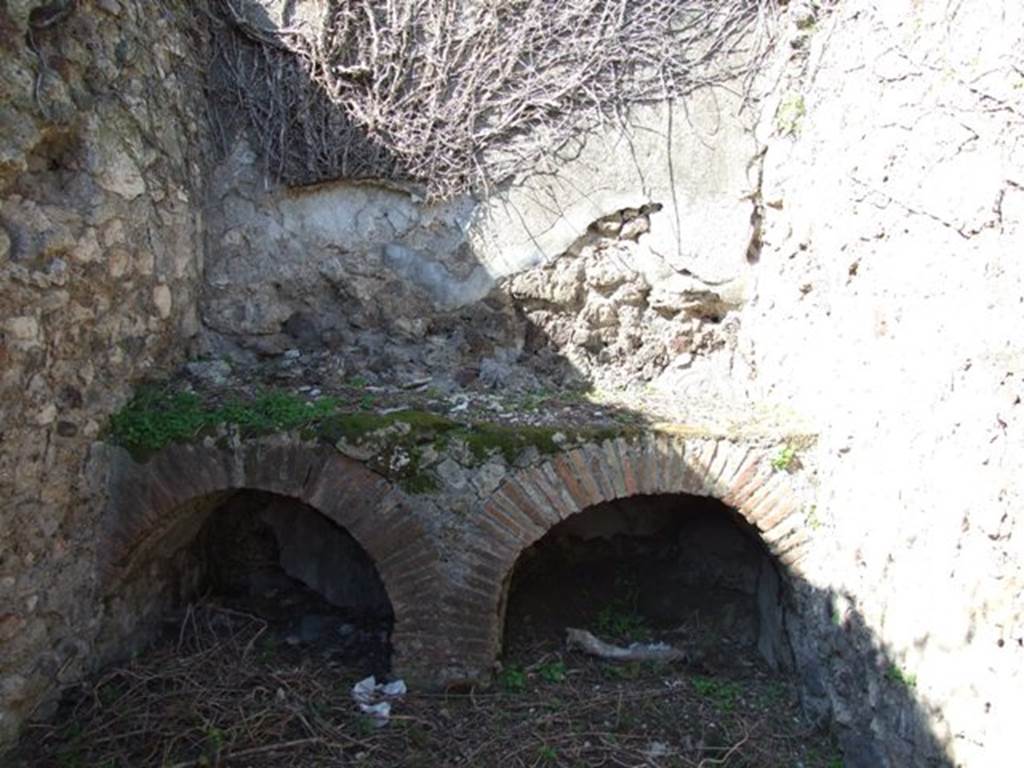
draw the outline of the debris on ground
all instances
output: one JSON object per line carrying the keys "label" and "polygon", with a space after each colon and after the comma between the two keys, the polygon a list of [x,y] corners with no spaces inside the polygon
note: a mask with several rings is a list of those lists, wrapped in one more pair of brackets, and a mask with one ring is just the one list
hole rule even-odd
{"label": "debris on ground", "polygon": [[376,727],[383,727],[390,721],[392,701],[403,696],[407,693],[407,688],[403,680],[398,680],[383,684],[377,682],[376,677],[372,675],[358,682],[352,687],[351,694],[361,712],[369,716]]}
{"label": "debris on ground", "polygon": [[618,661],[660,662],[688,661],[688,654],[663,642],[647,643],[635,642],[626,647],[614,645],[601,640],[587,630],[568,628],[566,630],[568,649],[575,649],[599,658]]}
{"label": "debris on ground", "polygon": [[460,692],[409,691],[402,699],[400,716],[392,713],[388,728],[379,728],[351,702],[350,691],[371,670],[324,655],[306,645],[292,646],[274,636],[263,619],[208,605],[195,607],[187,624],[122,666],[110,668],[68,692],[55,717],[29,725],[15,754],[6,756],[5,768],[67,768],[72,765],[111,768],[267,768],[359,765],[363,768],[521,768],[625,765],[652,768],[778,768],[782,766],[833,768],[840,763],[832,737],[800,716],[799,700],[794,681],[761,668],[698,675],[689,667],[666,668],[664,663],[631,661],[615,664],[584,654],[567,655],[558,639],[539,645],[512,644],[517,650],[505,660],[506,668],[518,671],[518,686],[470,687]]}

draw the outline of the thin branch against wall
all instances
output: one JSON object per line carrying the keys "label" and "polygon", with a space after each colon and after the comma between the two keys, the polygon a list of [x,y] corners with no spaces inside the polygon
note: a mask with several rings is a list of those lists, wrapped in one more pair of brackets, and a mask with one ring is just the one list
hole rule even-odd
{"label": "thin branch against wall", "polygon": [[559,149],[577,132],[594,128],[633,105],[681,97],[708,85],[727,85],[744,91],[767,50],[778,0],[377,0],[321,0],[311,17],[284,29],[252,19],[252,1],[213,0],[215,26],[213,80],[215,93],[248,130],[273,175],[288,184],[309,184],[332,179],[381,179],[422,185],[430,197],[443,198],[500,184],[534,168],[542,157]]}

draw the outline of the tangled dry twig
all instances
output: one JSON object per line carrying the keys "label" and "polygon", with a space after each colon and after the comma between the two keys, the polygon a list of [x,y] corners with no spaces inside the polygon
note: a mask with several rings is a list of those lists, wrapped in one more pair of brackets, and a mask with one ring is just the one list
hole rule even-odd
{"label": "tangled dry twig", "polygon": [[[21,768],[84,765],[117,768],[276,767],[357,764],[366,768],[418,768],[422,766],[489,766],[638,765],[707,768],[742,764],[754,768],[796,764],[824,768],[830,752],[829,738],[799,722],[796,691],[790,683],[753,673],[738,679],[696,678],[684,667],[612,664],[580,655],[567,656],[558,646],[523,647],[525,656],[506,660],[521,669],[533,660],[523,690],[478,690],[469,695],[413,690],[400,702],[387,728],[374,728],[352,703],[349,689],[364,672],[277,640],[263,618],[207,602],[189,608],[180,624],[148,652],[124,666],[110,670],[70,693],[53,722],[31,726],[18,754],[3,764]],[[558,682],[545,678],[545,669],[558,669]]]}
{"label": "tangled dry twig", "polygon": [[563,146],[573,135],[622,116],[633,105],[686,96],[698,87],[726,84],[744,90],[766,51],[779,0],[482,0],[322,0],[287,27],[277,27],[253,15],[266,0],[215,0],[215,81],[226,106],[247,125],[273,175],[290,184],[307,184],[332,179],[376,178],[422,185],[430,197],[442,198],[499,184],[535,167],[540,159]]}

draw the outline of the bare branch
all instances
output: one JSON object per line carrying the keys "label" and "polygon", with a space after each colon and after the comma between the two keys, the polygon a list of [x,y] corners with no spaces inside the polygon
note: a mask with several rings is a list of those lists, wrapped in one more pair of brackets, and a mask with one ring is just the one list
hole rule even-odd
{"label": "bare branch", "polygon": [[751,78],[767,51],[778,10],[775,0],[570,0],[554,3],[537,0],[324,0],[321,17],[311,24],[274,30],[253,25],[231,0],[213,0],[218,25],[213,42],[221,51],[213,77],[222,100],[242,119],[263,155],[268,171],[287,184],[300,185],[335,179],[378,179],[421,184],[433,199],[495,187],[529,170],[573,136],[619,118],[629,106],[686,96],[698,88],[726,83],[748,95]]}

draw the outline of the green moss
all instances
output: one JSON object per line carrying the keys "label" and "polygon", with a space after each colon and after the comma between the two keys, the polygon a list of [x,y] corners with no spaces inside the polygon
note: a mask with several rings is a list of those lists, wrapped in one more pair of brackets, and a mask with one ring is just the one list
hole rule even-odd
{"label": "green moss", "polygon": [[361,442],[367,435],[390,425],[392,421],[381,415],[373,412],[356,412],[352,413],[335,413],[327,416],[310,432],[332,443],[337,443],[343,440],[347,442]]}
{"label": "green moss", "polygon": [[906,688],[915,688],[917,685],[916,675],[910,673],[891,662],[885,673],[886,678],[891,682]]}
{"label": "green moss", "polygon": [[[104,439],[128,449],[137,460],[144,460],[169,444],[192,442],[205,436],[219,434],[218,445],[226,448],[229,441],[222,431],[233,428],[243,438],[297,430],[301,439],[325,441],[333,445],[365,446],[367,465],[411,493],[430,493],[441,486],[428,458],[457,441],[464,444],[472,461],[481,463],[498,454],[511,464],[531,447],[546,456],[559,452],[564,444],[602,441],[621,437],[632,438],[642,434],[639,426],[618,424],[593,429],[485,423],[463,424],[429,411],[407,410],[384,414],[360,409],[358,401],[345,404],[333,397],[310,401],[303,396],[281,391],[266,391],[249,400],[235,398],[223,403],[205,403],[197,394],[147,386],[139,391],[125,407],[111,417]],[[565,439],[555,439],[561,432]]]}
{"label": "green moss", "polygon": [[459,431],[458,437],[464,441],[475,459],[481,462],[485,461],[492,455],[500,453],[510,464],[530,446],[536,447],[541,454],[553,454],[559,450],[559,445],[554,438],[561,430],[551,427],[501,425],[497,424],[477,424]]}
{"label": "green moss", "polygon": [[332,443],[336,443],[342,440],[352,443],[362,443],[369,435],[399,424],[406,425],[404,442],[420,443],[433,441],[458,428],[458,424],[442,416],[430,412],[409,410],[386,414],[365,411],[348,413],[336,412],[326,416],[322,419],[316,430],[318,436]]}
{"label": "green moss", "polygon": [[431,432],[439,434],[459,428],[459,424],[443,416],[427,411],[408,410],[393,414],[395,419],[408,424],[416,431],[422,433]]}
{"label": "green moss", "polygon": [[310,401],[300,396],[289,393],[277,391],[260,394],[251,402],[233,400],[213,412],[219,417],[219,423],[234,425],[256,434],[261,434],[288,431],[319,422],[338,407],[338,401],[333,398],[324,398],[314,401]]}
{"label": "green moss", "polygon": [[440,484],[436,475],[423,467],[422,462],[423,456],[421,450],[414,449],[409,452],[409,463],[392,478],[407,492],[413,494],[431,493],[439,490]]}

